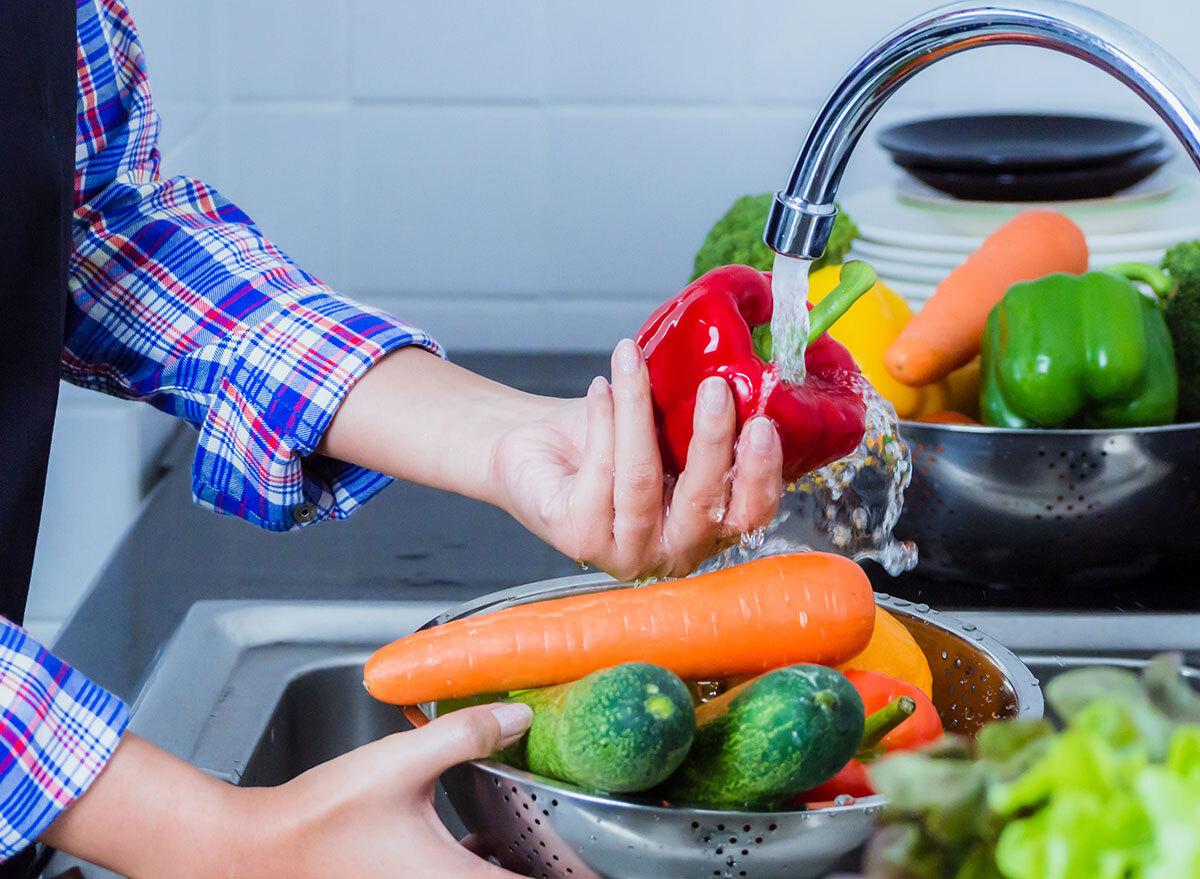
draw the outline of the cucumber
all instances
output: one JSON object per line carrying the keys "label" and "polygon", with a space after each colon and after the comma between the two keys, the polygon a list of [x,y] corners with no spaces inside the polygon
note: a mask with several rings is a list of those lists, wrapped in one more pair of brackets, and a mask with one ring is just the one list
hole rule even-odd
{"label": "cucumber", "polygon": [[518,742],[498,754],[496,758],[510,765],[599,792],[637,792],[657,786],[679,766],[691,746],[695,730],[695,715],[687,686],[670,671],[652,664],[632,662],[590,674],[576,682],[513,694],[506,700],[523,702],[535,710],[530,730]]}
{"label": "cucumber", "polygon": [[662,789],[663,797],[672,802],[731,808],[776,808],[797,794],[829,780],[855,756],[864,732],[864,704],[854,687],[840,672],[819,665],[796,665],[763,674],[698,707],[696,736],[689,756]]}

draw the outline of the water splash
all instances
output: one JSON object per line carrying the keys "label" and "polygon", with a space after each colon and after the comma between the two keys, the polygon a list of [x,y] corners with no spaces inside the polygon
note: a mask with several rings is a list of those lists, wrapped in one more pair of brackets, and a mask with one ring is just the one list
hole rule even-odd
{"label": "water splash", "polygon": [[783,382],[801,384],[806,376],[805,355],[809,330],[808,289],[808,273],[811,261],[776,254],[772,270],[773,309],[770,327],[773,341],[772,360],[778,365]]}
{"label": "water splash", "polygon": [[786,489],[775,518],[766,529],[744,537],[739,544],[707,561],[701,570],[717,570],[771,555],[812,550],[832,552],[858,560],[874,560],[894,577],[917,566],[917,546],[910,541],[898,541],[892,533],[902,510],[903,494],[912,477],[911,455],[899,435],[899,422],[893,406],[881,397],[863,378],[859,388],[866,404],[866,432],[858,448],[851,454],[809,474]]}

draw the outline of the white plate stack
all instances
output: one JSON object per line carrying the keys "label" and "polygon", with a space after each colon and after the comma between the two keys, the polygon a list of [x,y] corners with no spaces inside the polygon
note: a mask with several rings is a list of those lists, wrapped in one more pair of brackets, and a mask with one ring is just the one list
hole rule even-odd
{"label": "white plate stack", "polygon": [[971,254],[991,232],[1018,213],[1035,208],[1057,210],[1074,220],[1086,234],[1093,270],[1124,261],[1158,264],[1166,250],[1180,241],[1200,239],[1200,186],[1191,167],[1175,172],[1168,168],[1130,190],[1106,199],[1038,204],[1004,204],[956,200],[905,176],[892,187],[884,187],[840,198],[840,204],[858,226],[861,236],[854,244],[849,257],[865,260],[875,268],[883,282],[905,298],[917,311],[947,275]]}

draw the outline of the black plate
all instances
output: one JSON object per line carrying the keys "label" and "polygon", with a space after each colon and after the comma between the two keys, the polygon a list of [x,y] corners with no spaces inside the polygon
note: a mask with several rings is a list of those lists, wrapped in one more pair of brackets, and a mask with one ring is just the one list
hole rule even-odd
{"label": "black plate", "polygon": [[943,117],[911,122],[886,129],[879,136],[879,144],[892,155],[893,161],[907,169],[977,173],[1070,170],[1111,165],[1163,145],[1162,135],[1152,127],[1136,122],[1099,117],[1043,114],[996,114]]}
{"label": "black plate", "polygon": [[1160,146],[1138,153],[1114,165],[1063,171],[1032,171],[1017,173],[972,173],[908,168],[908,173],[935,189],[962,200],[998,202],[1041,202],[1083,200],[1108,197],[1131,187],[1150,176],[1171,158],[1172,152],[1169,147]]}

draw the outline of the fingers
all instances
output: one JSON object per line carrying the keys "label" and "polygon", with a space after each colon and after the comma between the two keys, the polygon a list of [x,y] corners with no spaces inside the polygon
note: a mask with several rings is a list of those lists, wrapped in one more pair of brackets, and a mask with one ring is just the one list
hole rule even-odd
{"label": "fingers", "polygon": [[421,786],[432,783],[446,770],[462,762],[484,758],[512,744],[527,730],[532,718],[532,710],[522,703],[497,703],[460,710],[439,718],[418,730],[400,734],[384,741],[394,742],[413,782]]}
{"label": "fingers", "polygon": [[626,339],[617,346],[612,359],[615,430],[614,443],[615,482],[613,495],[614,517],[613,533],[617,546],[618,568],[624,568],[623,573],[644,573],[644,564],[653,557],[660,542],[663,501],[663,476],[655,426],[648,373],[642,352],[632,340]]}
{"label": "fingers", "polygon": [[612,391],[604,378],[597,377],[589,389],[587,397],[587,431],[582,461],[572,490],[571,507],[576,535],[576,556],[579,560],[593,563],[606,558],[611,554],[613,542],[614,502],[614,412]]}
{"label": "fingers", "polygon": [[689,446],[686,467],[677,484],[664,530],[672,574],[678,576],[688,573],[702,560],[716,551],[724,529],[724,522],[730,501],[730,480],[728,476],[733,466],[736,417],[731,390],[723,378],[713,376],[701,383],[697,395],[692,436]]}
{"label": "fingers", "polygon": [[748,422],[743,429],[738,445],[734,480],[729,509],[725,519],[727,532],[737,534],[745,533],[768,525],[776,513],[783,490],[781,442],[773,423],[765,417],[758,417]]}

